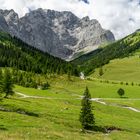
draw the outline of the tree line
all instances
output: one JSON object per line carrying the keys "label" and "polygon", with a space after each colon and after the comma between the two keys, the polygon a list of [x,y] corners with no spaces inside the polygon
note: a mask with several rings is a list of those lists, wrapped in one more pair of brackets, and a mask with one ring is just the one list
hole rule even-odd
{"label": "tree line", "polygon": [[69,62],[65,62],[65,61],[58,58],[52,56],[47,53],[42,52],[35,48],[28,45],[22,41],[15,37],[13,37],[8,34],[0,32],[0,67],[12,67],[21,70],[25,71],[45,74],[48,73],[64,74],[77,75],[79,73],[76,67],[74,66]]}
{"label": "tree line", "polygon": [[140,32],[137,32],[125,38],[110,44],[103,48],[100,48],[94,52],[92,52],[73,61],[72,63],[76,65],[77,67],[77,64],[80,71],[84,71],[85,74],[88,75],[93,72],[94,72],[95,69],[103,66],[104,65],[109,63],[111,59],[112,60],[117,58],[121,58],[128,57],[134,52],[140,48]]}
{"label": "tree line", "polygon": [[5,94],[4,98],[5,97],[6,98],[9,96],[7,95],[12,95],[14,94],[13,90],[14,86],[14,84],[25,87],[33,88],[37,89],[46,90],[51,87],[50,86],[49,82],[46,79],[46,77],[44,81],[42,81],[39,76],[34,73],[22,71],[17,69],[5,68],[4,69],[0,68],[0,92],[1,94]]}

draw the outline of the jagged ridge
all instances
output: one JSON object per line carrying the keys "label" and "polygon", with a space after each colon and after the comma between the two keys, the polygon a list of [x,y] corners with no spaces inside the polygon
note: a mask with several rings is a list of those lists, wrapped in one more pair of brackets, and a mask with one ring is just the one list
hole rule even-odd
{"label": "jagged ridge", "polygon": [[38,10],[32,11],[24,16],[25,17],[19,18],[18,15],[12,10],[0,10],[1,17],[0,15],[0,17],[3,21],[5,18],[5,24],[6,24],[4,28],[2,27],[4,31],[9,32],[10,34],[15,36],[19,38],[30,45],[35,47],[54,56],[67,60],[70,60],[75,58],[81,55],[97,49],[102,43],[110,42],[115,40],[114,36],[110,31],[102,29],[102,28],[98,21],[94,19],[90,21],[89,17],[84,17],[86,18],[81,19],[77,17],[72,13],[67,11],[61,12],[50,10],[36,9]]}

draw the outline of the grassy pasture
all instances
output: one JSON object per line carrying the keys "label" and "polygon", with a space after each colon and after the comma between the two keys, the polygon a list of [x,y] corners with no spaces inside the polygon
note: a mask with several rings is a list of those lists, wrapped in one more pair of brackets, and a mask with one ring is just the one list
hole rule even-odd
{"label": "grassy pasture", "polygon": [[[85,133],[81,133],[80,128],[80,124],[78,119],[81,106],[80,100],[80,96],[82,95],[86,85],[88,86],[93,99],[94,98],[106,98],[105,102],[110,103],[115,103],[123,105],[128,105],[140,109],[140,105],[139,101],[124,100],[120,99],[116,92],[118,88],[123,87],[126,92],[126,96],[130,99],[140,98],[140,86],[135,86],[105,83],[100,83],[100,81],[92,80],[86,80],[82,81],[77,78],[73,78],[73,81],[68,81],[63,77],[59,77],[52,81],[50,81],[52,86],[49,90],[44,91],[36,89],[28,88],[24,88],[19,86],[15,86],[15,91],[28,95],[35,96],[40,96],[45,97],[41,99],[27,98],[22,98],[16,95],[10,99],[5,99],[0,102],[0,107],[3,107],[13,111],[10,112],[0,111],[0,139],[5,140],[11,139],[18,140],[26,139],[37,140],[39,139],[44,140],[49,139],[56,140],[54,139],[74,140],[72,139],[81,140],[92,140],[90,139],[101,140],[103,139],[108,140],[122,140],[126,139],[131,140],[140,140],[140,128],[139,130],[140,122],[140,113],[136,112],[116,106],[108,106],[95,102],[93,102],[95,118],[96,118],[96,125],[104,127],[105,126],[111,127],[112,126],[122,129],[123,131],[115,130],[110,133],[106,134],[101,132]],[[35,116],[25,114],[17,111],[17,110],[31,112],[39,115]],[[107,98],[117,99],[116,101],[112,100],[108,100]]]}

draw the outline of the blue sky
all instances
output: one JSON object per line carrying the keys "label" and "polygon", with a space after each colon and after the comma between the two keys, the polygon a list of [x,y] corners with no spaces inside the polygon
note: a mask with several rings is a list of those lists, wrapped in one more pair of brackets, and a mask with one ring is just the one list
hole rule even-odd
{"label": "blue sky", "polygon": [[81,0],[87,4],[89,4],[89,1],[87,0]]}
{"label": "blue sky", "polygon": [[101,24],[103,28],[111,30],[115,35],[117,39],[121,38],[135,31],[135,30],[140,28],[140,0],[0,0],[0,8],[3,9],[13,9],[18,13],[20,17],[24,16],[25,13],[29,12],[29,9],[34,10],[38,8],[49,9],[51,9],[61,11],[70,11],[74,13],[76,15],[81,18],[85,16],[89,16],[91,20],[92,19],[97,19]]}

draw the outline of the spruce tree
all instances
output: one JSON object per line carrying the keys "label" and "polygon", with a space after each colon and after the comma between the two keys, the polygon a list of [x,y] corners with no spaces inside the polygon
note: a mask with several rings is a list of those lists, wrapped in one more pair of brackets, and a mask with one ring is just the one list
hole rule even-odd
{"label": "spruce tree", "polygon": [[81,123],[82,127],[82,129],[90,130],[94,130],[93,129],[95,125],[95,120],[94,116],[92,112],[93,107],[92,106],[91,96],[89,92],[88,87],[86,87],[86,89],[84,93],[84,96],[81,103],[82,106],[80,114],[80,118],[79,119]]}
{"label": "spruce tree", "polygon": [[104,68],[100,67],[99,72],[99,76],[102,76],[104,74],[103,69]]}
{"label": "spruce tree", "polygon": [[3,75],[1,67],[0,69],[0,93],[2,93],[3,80]]}
{"label": "spruce tree", "polygon": [[71,72],[69,70],[68,75],[68,81],[71,81]]}
{"label": "spruce tree", "polygon": [[3,83],[2,88],[2,92],[6,94],[5,97],[6,99],[9,95],[13,95],[14,94],[13,90],[14,84],[13,83],[11,74],[9,70],[7,68],[4,73]]}

